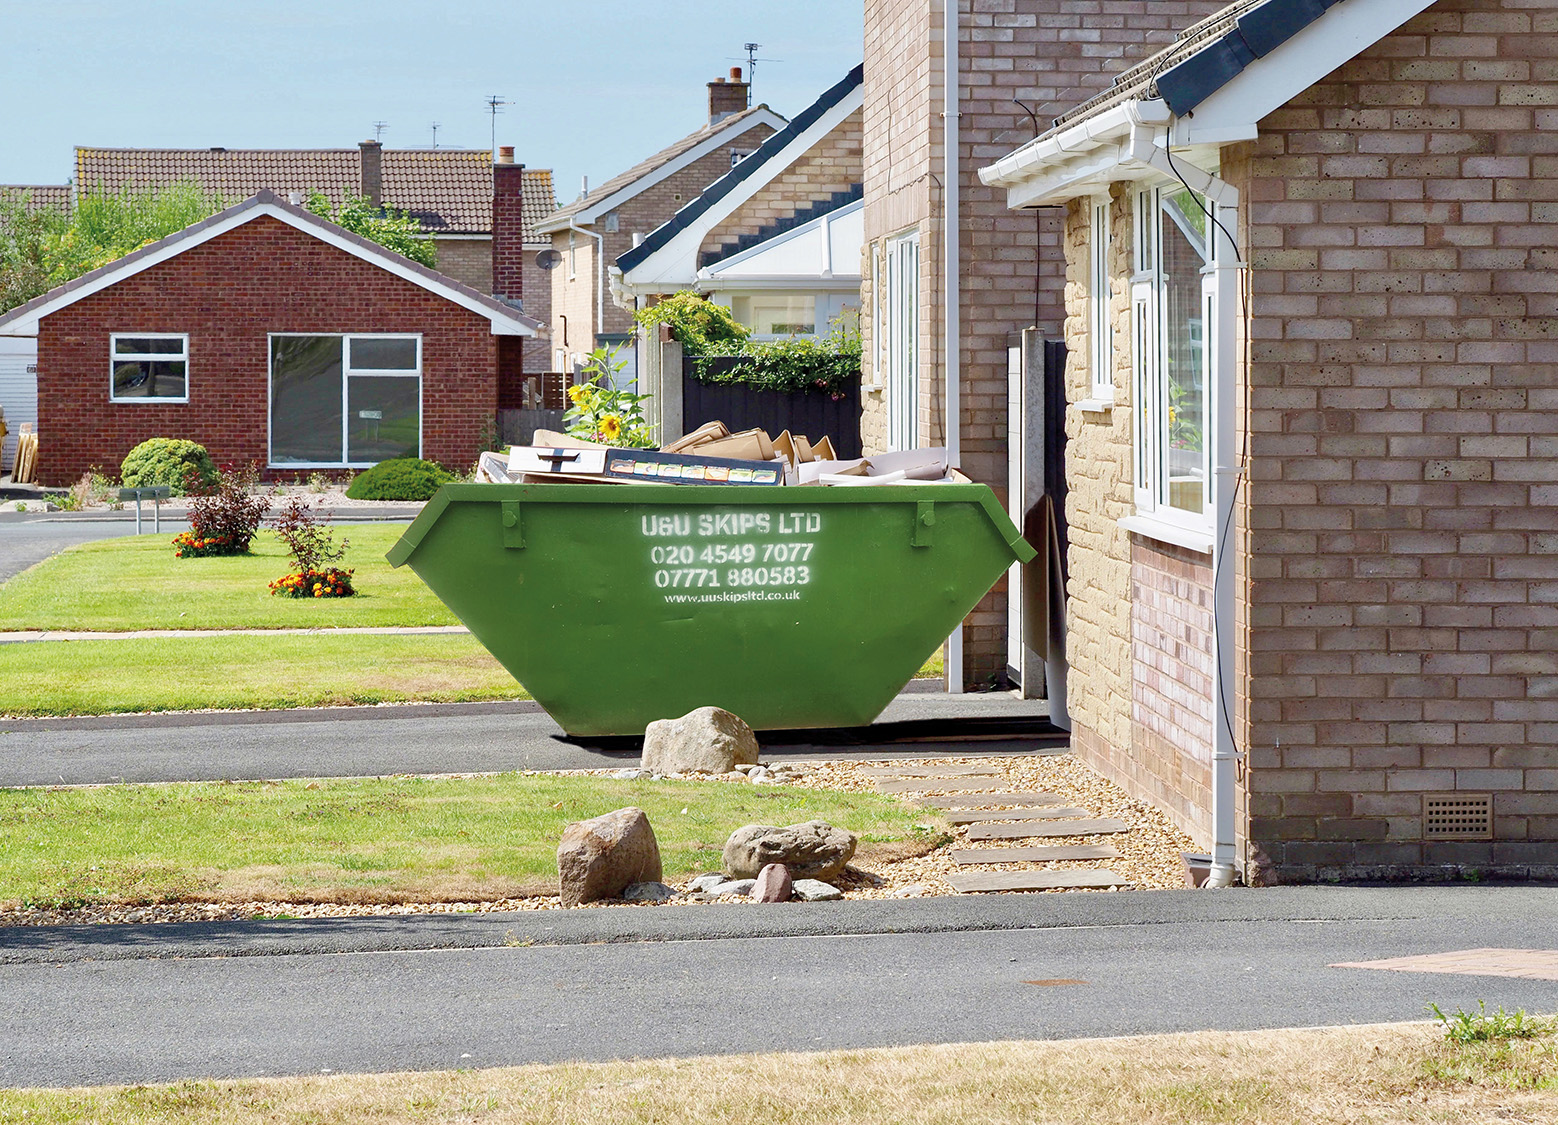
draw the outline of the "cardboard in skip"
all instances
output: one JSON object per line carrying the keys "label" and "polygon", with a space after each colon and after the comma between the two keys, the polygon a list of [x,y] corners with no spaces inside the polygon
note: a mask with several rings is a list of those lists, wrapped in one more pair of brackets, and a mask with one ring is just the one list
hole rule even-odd
{"label": "cardboard in skip", "polygon": [[529,481],[541,479],[583,480],[601,482],[647,482],[681,484],[719,484],[745,486],[776,486],[783,481],[782,467],[778,463],[634,449],[620,449],[598,446],[591,448],[564,448],[541,446],[515,446],[510,448],[508,472]]}

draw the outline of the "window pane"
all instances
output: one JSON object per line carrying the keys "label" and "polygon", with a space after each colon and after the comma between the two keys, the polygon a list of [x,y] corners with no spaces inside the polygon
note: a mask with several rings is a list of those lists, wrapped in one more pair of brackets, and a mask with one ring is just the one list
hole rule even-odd
{"label": "window pane", "polygon": [[417,364],[417,343],[416,339],[396,338],[375,338],[353,337],[350,341],[350,365],[353,370],[392,370],[415,371]]}
{"label": "window pane", "polygon": [[732,302],[732,315],[758,335],[810,335],[816,333],[815,296],[755,296],[750,297],[733,297]]}
{"label": "window pane", "polygon": [[1206,216],[1192,193],[1183,190],[1163,199],[1161,226],[1161,344],[1162,382],[1166,414],[1167,503],[1175,508],[1196,513],[1203,512],[1206,494],[1206,461],[1205,452],[1206,398],[1203,378],[1204,335],[1201,270],[1206,264]]}
{"label": "window pane", "polygon": [[274,464],[303,463],[342,463],[342,386],[341,339],[336,337],[274,337],[272,341],[271,428],[271,459]]}
{"label": "window pane", "polygon": [[118,361],[114,365],[113,398],[184,398],[186,394],[186,366],[184,361],[158,361]]}
{"label": "window pane", "polygon": [[400,377],[352,376],[349,380],[348,459],[351,463],[375,462],[401,456],[417,457],[419,450],[420,426],[420,379]]}
{"label": "window pane", "polygon": [[183,337],[163,338],[121,337],[115,340],[115,355],[184,355],[185,342]]}

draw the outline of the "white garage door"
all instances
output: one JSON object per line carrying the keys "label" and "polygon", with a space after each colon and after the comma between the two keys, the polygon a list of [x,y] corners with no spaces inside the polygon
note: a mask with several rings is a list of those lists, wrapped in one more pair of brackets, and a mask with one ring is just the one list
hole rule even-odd
{"label": "white garage door", "polygon": [[0,467],[7,471],[12,467],[21,423],[30,423],[37,429],[37,337],[0,337],[0,406],[4,411],[5,422],[8,432],[0,449]]}

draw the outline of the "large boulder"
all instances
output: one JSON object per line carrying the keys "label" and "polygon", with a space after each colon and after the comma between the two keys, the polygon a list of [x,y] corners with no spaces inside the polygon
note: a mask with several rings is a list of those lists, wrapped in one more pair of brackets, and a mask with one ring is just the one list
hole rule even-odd
{"label": "large boulder", "polygon": [[657,841],[646,813],[637,807],[627,807],[587,820],[570,823],[565,828],[557,853],[562,906],[569,907],[596,900],[619,897],[629,885],[637,883],[658,883],[662,876],[662,866]]}
{"label": "large boulder", "polygon": [[756,877],[768,864],[783,864],[796,880],[807,879],[827,880],[840,874],[855,852],[857,843],[855,835],[820,820],[784,827],[750,825],[737,829],[726,842],[722,856],[723,870],[733,878]]}
{"label": "large boulder", "polygon": [[755,765],[758,761],[759,747],[750,727],[736,715],[717,707],[702,707],[676,719],[654,721],[647,725],[643,746],[642,769],[661,774],[700,772],[717,775],[731,772],[737,764]]}

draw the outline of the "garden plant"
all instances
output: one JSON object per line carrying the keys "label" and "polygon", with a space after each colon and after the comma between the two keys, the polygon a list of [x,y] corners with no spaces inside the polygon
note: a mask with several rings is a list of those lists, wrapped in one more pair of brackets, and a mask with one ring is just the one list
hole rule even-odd
{"label": "garden plant", "polygon": [[329,565],[343,558],[349,543],[345,538],[337,545],[327,523],[318,518],[306,501],[294,495],[272,521],[272,527],[289,551],[294,567],[292,572],[270,584],[272,594],[297,598],[348,597],[356,593],[352,583],[353,569]]}
{"label": "garden plant", "polygon": [[130,488],[165,486],[176,496],[191,491],[203,491],[216,485],[217,471],[205,447],[193,441],[171,438],[152,438],[138,444],[125,456],[119,473],[124,486]]}
{"label": "garden plant", "polygon": [[567,392],[571,404],[564,417],[566,432],[573,436],[622,448],[653,448],[655,444],[653,429],[644,418],[643,405],[650,397],[616,387],[616,376],[626,365],[626,361],[614,361],[608,349],[601,348],[590,352],[584,370],[589,376],[586,382],[570,387]]}
{"label": "garden plant", "polygon": [[271,493],[259,493],[259,469],[252,463],[246,466],[223,465],[218,471],[216,483],[209,487],[190,489],[194,493],[189,510],[190,529],[174,537],[175,557],[183,558],[245,554],[249,552],[252,541],[271,506]]}
{"label": "garden plant", "polygon": [[435,461],[405,457],[383,461],[357,475],[347,488],[346,494],[349,499],[368,500],[422,502],[430,499],[440,487],[457,479]]}

